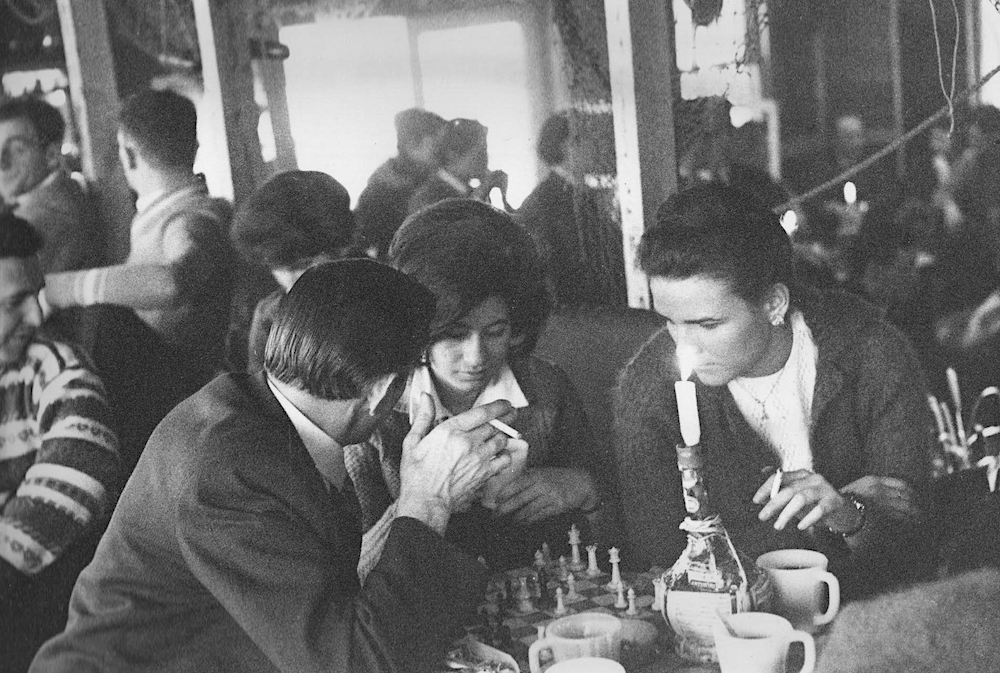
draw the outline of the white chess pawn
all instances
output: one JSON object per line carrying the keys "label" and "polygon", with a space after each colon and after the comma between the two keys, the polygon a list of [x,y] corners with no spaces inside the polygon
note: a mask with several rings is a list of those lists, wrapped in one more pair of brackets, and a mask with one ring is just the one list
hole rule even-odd
{"label": "white chess pawn", "polygon": [[598,564],[596,554],[598,545],[592,544],[586,547],[588,554],[588,565],[586,573],[588,577],[594,577],[601,574]]}
{"label": "white chess pawn", "polygon": [[579,597],[579,595],[576,590],[576,583],[574,575],[571,573],[566,577],[567,589],[567,598],[571,599],[575,599]]}
{"label": "white chess pawn", "polygon": [[534,565],[537,569],[545,566],[546,562],[544,558],[544,552],[541,550],[536,550],[534,554]]}
{"label": "white chess pawn", "polygon": [[636,602],[636,593],[634,588],[630,587],[627,593],[627,607],[626,614],[632,616],[638,615],[638,612]]}
{"label": "white chess pawn", "polygon": [[565,581],[569,574],[569,569],[566,557],[561,555],[559,558],[558,569],[559,567],[558,576],[560,581]]}
{"label": "white chess pawn", "polygon": [[619,551],[616,547],[609,548],[609,560],[612,567],[611,578],[609,582],[605,587],[608,592],[616,591],[623,585],[619,566],[620,560]]}
{"label": "white chess pawn", "polygon": [[563,591],[561,587],[556,587],[556,605],[554,610],[554,614],[558,615],[562,615],[567,613],[568,611],[565,605]]}
{"label": "white chess pawn", "polygon": [[619,583],[617,589],[617,593],[616,600],[613,606],[618,609],[623,609],[628,607],[628,604],[626,600],[624,587],[624,583]]}
{"label": "white chess pawn", "polygon": [[574,523],[569,532],[569,542],[571,549],[571,560],[569,566],[570,569],[577,572],[582,570],[586,567],[581,559],[580,546],[581,542],[579,529]]}
{"label": "white chess pawn", "polygon": [[664,607],[666,590],[666,580],[661,576],[653,578],[652,582],[654,587],[654,601],[650,607],[655,611],[663,611]]}
{"label": "white chess pawn", "polygon": [[543,542],[541,550],[544,563],[548,566],[552,561],[551,551],[547,542]]}

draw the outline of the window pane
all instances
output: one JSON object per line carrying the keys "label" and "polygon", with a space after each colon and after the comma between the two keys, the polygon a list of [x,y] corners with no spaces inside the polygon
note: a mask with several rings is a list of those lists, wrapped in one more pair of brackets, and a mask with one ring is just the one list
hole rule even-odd
{"label": "window pane", "polygon": [[515,22],[501,22],[474,26],[421,32],[418,45],[422,73],[425,107],[447,118],[462,117],[476,119],[489,128],[488,140],[491,168],[505,170],[510,176],[508,196],[512,205],[517,206],[535,185],[537,179],[527,73],[525,43],[522,26]]}
{"label": "window pane", "polygon": [[323,171],[333,176],[347,188],[355,204],[370,175],[382,162],[397,153],[393,119],[396,112],[414,106],[406,20],[399,16],[360,19],[324,19],[312,24],[285,27],[280,32],[280,41],[289,46],[290,56],[284,63],[290,122],[298,164],[301,169]]}

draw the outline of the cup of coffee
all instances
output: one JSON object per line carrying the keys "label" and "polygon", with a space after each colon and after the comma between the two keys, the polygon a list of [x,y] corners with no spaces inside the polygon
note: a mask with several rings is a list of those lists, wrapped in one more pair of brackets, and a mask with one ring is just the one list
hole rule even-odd
{"label": "cup of coffee", "polygon": [[823,553],[804,549],[785,549],[765,553],[757,558],[757,565],[767,572],[775,591],[776,612],[789,620],[795,628],[811,632],[833,620],[840,607],[840,585],[836,576],[827,571],[828,559]]}
{"label": "cup of coffee", "polygon": [[622,664],[611,659],[592,657],[586,657],[555,663],[547,669],[545,673],[626,673],[626,670]]}
{"label": "cup of coffee", "polygon": [[622,630],[621,620],[613,615],[596,612],[583,612],[554,620],[546,626],[544,635],[529,646],[528,660],[531,673],[541,673],[541,654],[548,651],[550,661],[557,662],[589,658],[610,659],[617,662],[620,657]]}
{"label": "cup of coffee", "polygon": [[727,616],[725,621],[718,617],[712,627],[721,673],[786,673],[790,645],[795,642],[802,642],[804,649],[803,666],[794,673],[812,673],[816,662],[815,642],[812,635],[803,631],[795,630],[787,619],[775,614],[757,612],[744,612]]}

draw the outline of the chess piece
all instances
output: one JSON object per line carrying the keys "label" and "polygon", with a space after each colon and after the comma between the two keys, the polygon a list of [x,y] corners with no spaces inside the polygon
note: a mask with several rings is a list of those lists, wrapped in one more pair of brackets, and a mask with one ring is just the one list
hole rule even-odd
{"label": "chess piece", "polygon": [[617,609],[624,609],[628,607],[628,604],[625,597],[625,592],[624,583],[619,582],[616,592],[617,592],[616,600],[613,606]]}
{"label": "chess piece", "polygon": [[653,578],[652,582],[654,587],[654,601],[650,607],[655,611],[663,611],[665,607],[664,601],[666,592],[666,580],[661,576]]}
{"label": "chess piece", "polygon": [[528,585],[528,580],[527,576],[521,576],[519,586],[515,597],[517,601],[517,611],[522,614],[534,612],[534,606],[531,599],[532,597]]}
{"label": "chess piece", "polygon": [[545,637],[545,624],[538,624],[536,627],[536,638],[540,639]]}
{"label": "chess piece", "polygon": [[567,560],[565,556],[560,556],[558,566],[558,577],[561,582],[565,582],[569,574],[569,569]]}
{"label": "chess piece", "polygon": [[572,600],[579,598],[580,596],[576,589],[576,583],[574,575],[571,572],[566,579],[567,589],[567,593],[566,597]]}
{"label": "chess piece", "polygon": [[535,550],[534,557],[534,567],[537,569],[545,566],[546,563],[543,550]]}
{"label": "chess piece", "polygon": [[586,547],[588,554],[588,565],[586,573],[588,577],[595,577],[601,574],[601,572],[598,566],[596,554],[598,545],[592,544]]}
{"label": "chess piece", "polygon": [[565,615],[568,611],[564,602],[564,596],[563,592],[562,587],[556,587],[556,605],[554,610],[554,614],[559,615]]}
{"label": "chess piece", "polygon": [[552,562],[552,557],[550,548],[547,542],[543,542],[541,550],[544,564],[549,566]]}
{"label": "chess piece", "polygon": [[627,607],[626,614],[630,616],[634,616],[638,615],[638,611],[636,603],[636,593],[634,588],[630,587],[627,592]]}
{"label": "chess piece", "polygon": [[537,591],[537,597],[536,606],[538,610],[543,610],[547,609],[551,606],[552,600],[548,585],[549,579],[549,575],[544,565],[537,567],[535,573],[536,577]]}
{"label": "chess piece", "polygon": [[618,591],[622,585],[622,581],[619,567],[620,561],[619,551],[616,547],[609,548],[609,560],[612,567],[611,578],[608,584],[605,585],[605,589],[610,592]]}
{"label": "chess piece", "polygon": [[576,524],[573,524],[569,532],[569,542],[571,549],[571,559],[568,567],[574,572],[578,572],[585,569],[586,565],[582,562],[580,548],[581,541],[580,532]]}

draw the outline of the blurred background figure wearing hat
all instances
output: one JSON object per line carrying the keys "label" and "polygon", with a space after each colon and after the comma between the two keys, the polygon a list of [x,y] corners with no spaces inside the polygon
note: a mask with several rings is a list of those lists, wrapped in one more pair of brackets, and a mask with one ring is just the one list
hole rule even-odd
{"label": "blurred background figure wearing hat", "polygon": [[[250,264],[267,269],[279,287],[257,302],[248,331],[242,338],[248,370],[254,371],[260,368],[274,312],[279,301],[305,270],[319,263],[362,253],[352,246],[355,229],[355,218],[350,209],[350,197],[346,189],[334,178],[322,172],[293,170],[276,175],[258,188],[235,213],[231,233],[232,242],[239,255]],[[241,336],[234,336],[233,341],[240,340]]]}
{"label": "blurred background figure wearing hat", "polygon": [[448,122],[437,114],[417,108],[409,108],[398,113],[395,117],[398,154],[385,162],[372,174],[366,187],[360,195],[355,210],[358,243],[370,256],[384,261],[393,236],[408,213],[408,204],[415,191],[438,167],[439,146],[449,126]]}

